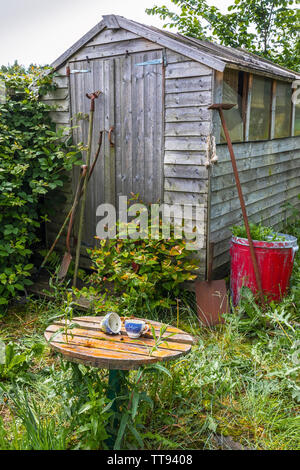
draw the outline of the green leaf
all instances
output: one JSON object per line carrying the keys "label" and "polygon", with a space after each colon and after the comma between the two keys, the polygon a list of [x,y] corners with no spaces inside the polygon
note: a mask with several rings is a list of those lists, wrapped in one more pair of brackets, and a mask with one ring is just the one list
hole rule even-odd
{"label": "green leaf", "polygon": [[171,378],[172,378],[172,375],[168,369],[161,365],[161,364],[158,363],[147,367],[147,370],[157,370],[166,374],[167,375]]}
{"label": "green leaf", "polygon": [[84,413],[89,410],[93,407],[93,403],[92,402],[88,402],[86,403],[80,407],[79,411],[78,412],[79,415],[83,413]]}
{"label": "green leaf", "polygon": [[144,444],[140,434],[137,430],[132,424],[128,424],[128,427],[131,432],[138,442],[141,448],[145,447],[144,446]]}
{"label": "green leaf", "polygon": [[117,436],[114,446],[114,450],[120,450],[121,448],[122,441],[126,428],[129,419],[129,415],[126,413],[127,414],[123,414],[121,420]]}
{"label": "green leaf", "polygon": [[137,412],[140,398],[140,394],[139,393],[135,391],[133,394],[132,403],[132,418],[134,421]]}

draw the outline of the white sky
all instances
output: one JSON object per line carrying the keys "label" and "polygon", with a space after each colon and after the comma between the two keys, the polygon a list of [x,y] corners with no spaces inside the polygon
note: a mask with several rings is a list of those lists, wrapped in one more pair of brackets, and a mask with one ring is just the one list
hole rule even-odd
{"label": "white sky", "polygon": [[[157,5],[165,5],[174,11],[175,7],[170,0],[110,0],[53,0],[0,0],[0,65],[12,63],[17,59],[20,64],[27,65],[31,63],[42,64],[48,64],[52,62],[90,29],[101,20],[102,15],[109,14],[117,14],[147,24],[162,27],[163,23],[157,16],[150,16],[145,13],[145,9]],[[208,0],[208,3],[213,4],[224,11],[234,0]]]}

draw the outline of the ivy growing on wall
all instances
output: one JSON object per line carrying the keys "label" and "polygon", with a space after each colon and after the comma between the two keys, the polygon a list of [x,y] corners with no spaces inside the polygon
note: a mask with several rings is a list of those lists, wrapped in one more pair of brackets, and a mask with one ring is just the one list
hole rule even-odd
{"label": "ivy growing on wall", "polygon": [[0,80],[5,86],[5,98],[2,91],[2,98],[0,102],[0,308],[3,310],[11,298],[21,294],[26,286],[30,284],[30,275],[33,267],[30,263],[33,248],[38,241],[39,229],[45,215],[43,204],[44,196],[50,191],[63,186],[66,172],[71,169],[73,164],[79,162],[79,154],[76,148],[68,146],[68,138],[64,129],[56,130],[54,123],[50,120],[49,112],[52,108],[39,100],[40,96],[55,88],[51,75],[36,67],[31,67],[28,72],[16,65],[8,69],[3,68],[0,72]]}

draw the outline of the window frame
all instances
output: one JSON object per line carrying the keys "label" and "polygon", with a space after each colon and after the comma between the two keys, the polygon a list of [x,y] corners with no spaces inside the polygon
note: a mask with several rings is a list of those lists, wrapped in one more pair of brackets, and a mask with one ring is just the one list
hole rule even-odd
{"label": "window frame", "polygon": [[[242,100],[242,109],[243,131],[243,141],[235,142],[232,143],[261,142],[266,142],[270,140],[277,140],[295,137],[295,110],[296,106],[292,99],[291,108],[291,115],[289,136],[283,137],[275,137],[276,107],[276,96],[277,84],[278,82],[290,84],[292,91],[292,95],[295,90],[293,83],[286,80],[282,80],[270,77],[262,74],[250,72],[233,67],[228,67],[227,70],[233,70],[238,73],[243,72],[244,76],[243,78],[244,82]],[[263,77],[272,81],[270,111],[270,118],[268,139],[260,140],[249,140],[250,120],[252,95],[253,77],[255,76]],[[218,75],[217,88],[222,87],[221,95],[223,98],[223,85],[224,71],[222,74],[222,86]],[[220,142],[221,129],[218,135],[218,139]],[[217,96],[219,93],[217,89]]]}

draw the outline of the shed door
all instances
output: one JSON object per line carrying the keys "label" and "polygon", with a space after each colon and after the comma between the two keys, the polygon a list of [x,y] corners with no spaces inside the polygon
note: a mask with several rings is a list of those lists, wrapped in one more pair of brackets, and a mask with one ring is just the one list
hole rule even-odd
{"label": "shed door", "polygon": [[[71,103],[73,120],[72,125],[77,126],[73,132],[75,142],[82,142],[86,145],[88,137],[88,119],[80,119],[89,113],[89,100],[85,97],[86,93],[99,90],[102,92],[95,104],[93,143],[91,158],[96,154],[100,130],[104,130],[102,149],[92,177],[89,183],[83,240],[85,245],[93,246],[97,223],[96,210],[101,203],[108,202],[118,207],[118,197],[125,194],[131,199],[132,193],[138,194],[145,203],[156,202],[162,197],[163,167],[162,155],[163,117],[162,63],[140,65],[139,64],[163,59],[161,51],[152,52],[132,54],[109,59],[101,59],[93,60],[88,63],[84,61],[71,64],[71,70],[91,70],[91,72],[71,74]],[[79,168],[74,169],[74,191],[78,178]],[[112,127],[111,144],[109,140],[109,131]]]}

